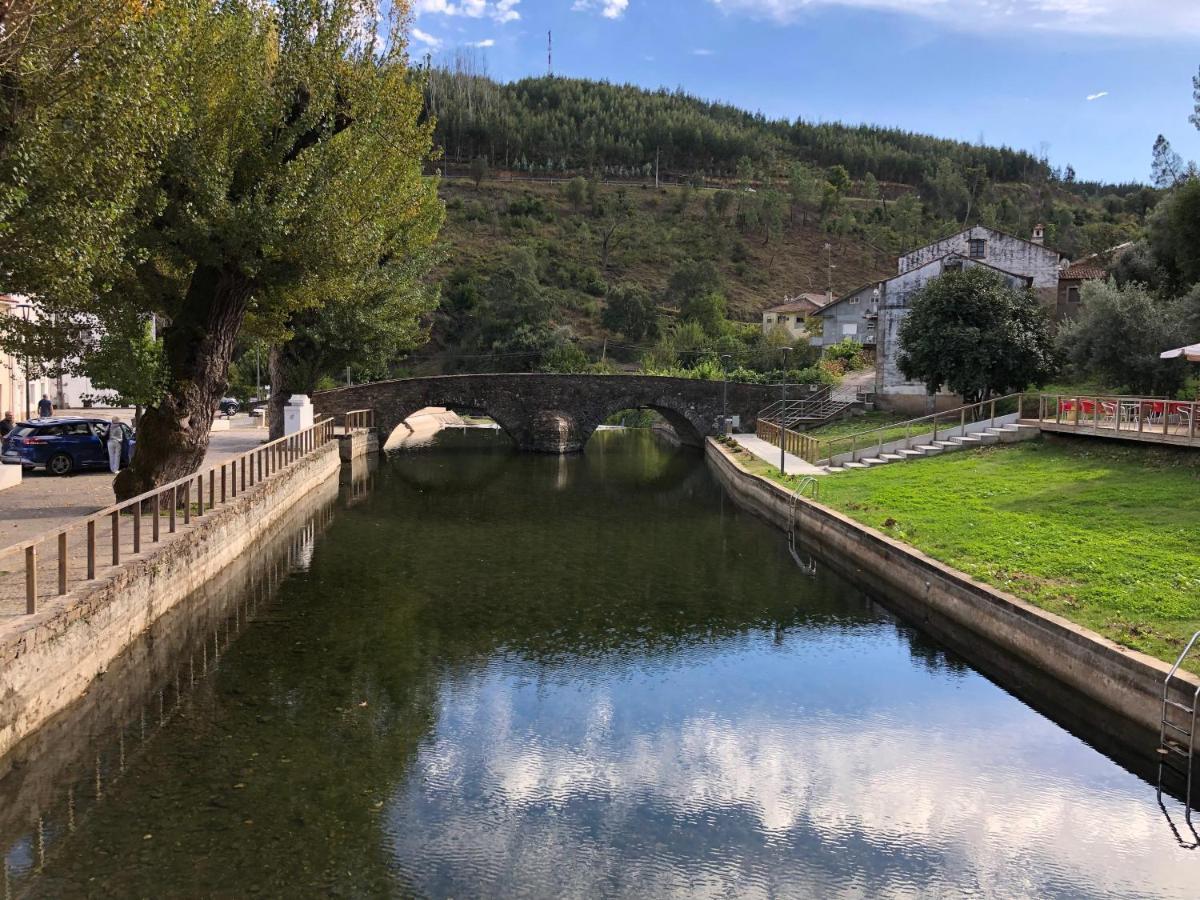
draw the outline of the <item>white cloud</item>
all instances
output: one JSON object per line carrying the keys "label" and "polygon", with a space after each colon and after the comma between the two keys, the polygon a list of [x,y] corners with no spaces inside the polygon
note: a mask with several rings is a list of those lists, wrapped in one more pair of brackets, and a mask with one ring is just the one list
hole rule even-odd
{"label": "white cloud", "polygon": [[629,4],[629,0],[575,0],[571,10],[578,12],[598,9],[603,17],[610,19],[618,19],[623,16]]}
{"label": "white cloud", "polygon": [[490,38],[475,42],[471,45],[477,48],[489,48],[495,46],[496,42],[495,40]]}
{"label": "white cloud", "polygon": [[459,16],[471,18],[489,18],[499,24],[503,24],[521,19],[517,8],[521,0],[415,0],[413,10],[416,16],[431,15]]}
{"label": "white cloud", "polygon": [[692,54],[698,56],[710,56],[715,52],[710,49],[704,48],[697,48],[692,50]]}
{"label": "white cloud", "polygon": [[1200,35],[1200,4],[1186,0],[1002,0],[956,0],[952,3],[945,0],[710,0],[716,7],[731,13],[740,13],[785,23],[794,22],[806,12],[824,7],[839,7],[907,14],[935,21],[957,29],[988,32],[1000,29],[1011,31],[1048,31],[1103,35],[1180,38]]}
{"label": "white cloud", "polygon": [[1086,98],[1087,101],[1092,101],[1100,99],[1107,96],[1109,92],[1105,91],[1100,91],[1100,92],[1089,94]]}
{"label": "white cloud", "polygon": [[412,30],[412,36],[414,40],[426,46],[430,49],[435,50],[439,49],[443,43],[441,39],[418,28],[414,27]]}

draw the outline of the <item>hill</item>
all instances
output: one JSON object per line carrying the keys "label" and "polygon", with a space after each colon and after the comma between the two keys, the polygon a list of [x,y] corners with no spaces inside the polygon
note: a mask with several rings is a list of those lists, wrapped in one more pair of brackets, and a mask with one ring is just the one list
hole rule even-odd
{"label": "hill", "polygon": [[[512,352],[534,367],[550,346],[572,343],[594,353],[622,344],[622,336],[602,323],[611,290],[642,289],[668,325],[681,304],[667,286],[681,265],[707,264],[716,277],[704,279],[703,291],[720,294],[728,317],[753,323],[762,309],[801,292],[824,292],[831,275],[835,295],[894,271],[895,255],[978,222],[1023,236],[1045,222],[1048,244],[1075,258],[1138,237],[1158,193],[1143,186],[1081,183],[1025,151],[969,144],[887,128],[781,121],[674,91],[648,91],[631,86],[561,78],[538,78],[503,84],[475,73],[468,57],[454,68],[426,72],[426,113],[433,119],[447,216],[443,233],[442,304],[422,366],[468,366],[489,355]],[[510,284],[500,293],[520,293],[537,301],[485,302],[501,270]],[[537,338],[521,330],[528,314],[536,318]],[[497,323],[487,320],[507,304]]]}

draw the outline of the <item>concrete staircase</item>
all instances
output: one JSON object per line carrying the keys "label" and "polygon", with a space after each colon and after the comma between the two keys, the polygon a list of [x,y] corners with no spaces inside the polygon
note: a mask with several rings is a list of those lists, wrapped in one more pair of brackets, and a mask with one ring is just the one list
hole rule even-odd
{"label": "concrete staircase", "polygon": [[865,456],[855,461],[849,461],[823,467],[825,472],[832,474],[936,456],[945,453],[1003,443],[1009,443],[1037,438],[1041,430],[1035,426],[1013,423],[988,428],[961,436],[951,437],[945,440],[932,440],[930,435],[913,438],[910,448],[887,450],[876,456]]}

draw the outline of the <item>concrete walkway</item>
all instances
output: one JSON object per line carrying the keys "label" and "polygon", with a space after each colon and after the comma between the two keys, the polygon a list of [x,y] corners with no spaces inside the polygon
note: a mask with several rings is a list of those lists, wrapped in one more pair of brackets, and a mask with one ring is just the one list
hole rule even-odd
{"label": "concrete walkway", "polygon": [[[780,459],[780,451],[778,447],[752,434],[733,434],[732,436],[737,443],[751,453],[773,466],[778,467]],[[824,470],[794,455],[787,453],[784,459],[787,475],[806,475],[819,476],[827,474]]]}
{"label": "concrete walkway", "polygon": [[[112,505],[115,501],[112,489],[113,477],[107,470],[85,470],[66,477],[56,477],[39,470],[24,472],[21,484],[0,492],[0,548],[31,538]],[[230,429],[212,432],[204,466],[209,467],[247,451],[267,441],[267,428],[257,427],[257,421],[243,414],[230,419]],[[106,417],[113,415],[113,410],[105,410],[101,413]],[[121,415],[126,422],[130,421],[130,415]],[[87,415],[95,415],[95,410],[88,410]]]}

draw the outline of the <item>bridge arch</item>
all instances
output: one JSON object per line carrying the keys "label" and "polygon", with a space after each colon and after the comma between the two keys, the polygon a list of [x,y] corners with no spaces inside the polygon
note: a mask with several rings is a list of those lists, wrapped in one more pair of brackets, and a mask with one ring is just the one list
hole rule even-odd
{"label": "bridge arch", "polygon": [[773,402],[773,389],[768,386],[639,375],[565,375],[526,373],[510,374],[440,376],[379,382],[317,393],[313,398],[317,415],[338,417],[356,409],[373,409],[381,436],[390,435],[409,415],[428,407],[443,407],[460,412],[485,415],[495,420],[521,450],[559,453],[579,451],[606,417],[623,409],[651,409],[661,414],[687,444],[701,445],[705,436],[717,433],[726,390],[729,414],[739,417],[743,428],[752,427],[758,411]]}

